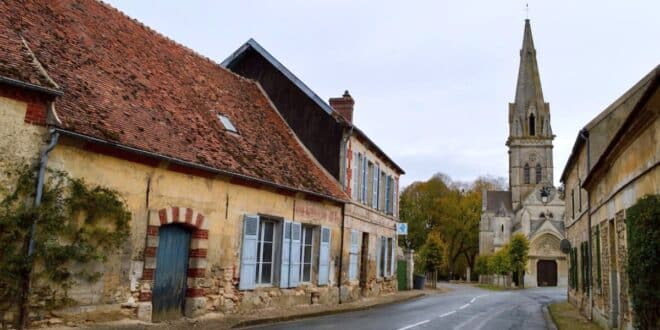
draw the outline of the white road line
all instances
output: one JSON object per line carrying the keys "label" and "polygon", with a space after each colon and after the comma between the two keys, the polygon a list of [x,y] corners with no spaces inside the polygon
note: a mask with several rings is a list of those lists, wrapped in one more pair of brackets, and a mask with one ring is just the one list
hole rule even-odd
{"label": "white road line", "polygon": [[452,314],[456,313],[455,309],[454,311],[448,312],[439,316],[439,318],[445,317]]}
{"label": "white road line", "polygon": [[474,303],[474,301],[475,301],[477,297],[475,297],[471,299],[470,303]]}
{"label": "white road line", "polygon": [[397,330],[404,330],[412,328],[426,323],[430,322],[430,320],[426,320],[404,327]]}
{"label": "white road line", "polygon": [[469,303],[464,305],[463,304],[460,308],[459,306],[459,309],[463,309],[469,306],[470,304]]}

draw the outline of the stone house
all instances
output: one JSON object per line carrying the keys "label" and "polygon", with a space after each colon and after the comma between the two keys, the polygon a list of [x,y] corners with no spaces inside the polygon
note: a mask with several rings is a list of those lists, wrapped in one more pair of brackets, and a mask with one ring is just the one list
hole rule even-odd
{"label": "stone house", "polygon": [[569,301],[578,307],[585,314],[607,328],[632,328],[632,313],[628,291],[628,279],[625,271],[627,242],[625,216],[626,210],[645,194],[660,194],[660,172],[658,168],[660,149],[658,141],[660,104],[660,91],[658,87],[660,76],[660,67],[657,67],[586,125],[577,137],[561,178],[566,190],[566,234],[571,246],[570,261]]}
{"label": "stone house", "polygon": [[553,185],[553,141],[555,137],[551,127],[549,103],[544,100],[534,44],[529,20],[525,20],[525,24],[522,47],[520,51],[520,63],[514,103],[510,103],[508,112],[509,134],[506,144],[509,150],[509,191],[484,191],[483,195],[479,237],[479,254],[489,254],[497,251],[508,243],[513,234],[521,233],[530,240],[529,259],[523,279],[525,287],[548,286],[565,286],[567,282],[567,264],[565,255],[560,251],[560,242],[564,237],[563,219],[564,215],[564,201],[559,191]]}
{"label": "stone house", "polygon": [[362,131],[353,122],[354,101],[347,90],[341,97],[331,98],[327,104],[313,91],[257,42],[251,38],[221,64],[234,72],[258,82],[302,142],[310,151],[321,165],[342,185],[343,189],[351,198],[344,208],[344,229],[340,238],[343,252],[340,266],[341,300],[346,301],[396,290],[396,252],[397,240],[395,226],[399,220],[398,211],[399,177],[405,172]]}
{"label": "stone house", "polygon": [[[123,248],[105,262],[91,265],[103,274],[98,282],[77,284],[68,295],[87,309],[124,307],[140,319],[156,321],[211,312],[236,313],[262,308],[338,302],[342,275],[348,268],[349,253],[342,253],[344,210],[350,198],[338,181],[315,158],[295,134],[258,82],[239,76],[163,36],[105,4],[91,0],[47,2],[25,0],[20,2],[0,2],[0,12],[9,14],[0,23],[0,157],[2,188],[10,185],[4,171],[14,164],[37,161],[47,142],[54,146],[48,153],[48,167],[62,170],[91,184],[107,186],[120,193],[132,215],[130,238]],[[373,234],[392,236],[393,225]],[[394,222],[394,215],[382,215]]]}

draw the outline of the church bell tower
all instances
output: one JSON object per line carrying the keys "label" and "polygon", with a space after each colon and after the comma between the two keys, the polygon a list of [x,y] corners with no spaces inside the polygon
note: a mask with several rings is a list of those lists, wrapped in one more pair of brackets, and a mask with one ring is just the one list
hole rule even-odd
{"label": "church bell tower", "polygon": [[509,161],[509,181],[513,210],[517,209],[522,201],[540,184],[546,184],[553,185],[553,135],[550,122],[550,109],[543,96],[536,56],[529,19],[525,19],[523,42],[520,52],[520,62],[514,103],[509,103],[508,121],[509,125],[509,136],[506,143],[508,147]]}

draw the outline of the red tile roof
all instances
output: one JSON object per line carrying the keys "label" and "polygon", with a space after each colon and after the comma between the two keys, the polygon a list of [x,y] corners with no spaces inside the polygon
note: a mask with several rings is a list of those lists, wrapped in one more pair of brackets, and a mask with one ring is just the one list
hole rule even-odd
{"label": "red tile roof", "polygon": [[[170,40],[105,4],[92,0],[35,1],[0,1],[0,12],[9,14],[9,19],[0,20],[0,76],[43,84],[29,68],[27,60],[17,61],[23,54],[17,41],[20,33],[49,76],[61,87],[64,93],[56,102],[56,108],[64,129],[190,162],[304,191],[309,191],[336,199],[348,199],[339,184],[320,168],[297,140],[294,134],[256,83],[231,73],[217,64]],[[238,130],[239,135],[226,132],[216,114],[226,115]]]}

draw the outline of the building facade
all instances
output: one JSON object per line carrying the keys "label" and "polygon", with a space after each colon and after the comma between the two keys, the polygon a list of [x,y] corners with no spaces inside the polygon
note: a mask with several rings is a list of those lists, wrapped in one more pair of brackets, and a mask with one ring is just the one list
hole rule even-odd
{"label": "building facade", "polygon": [[340,263],[341,301],[353,300],[363,297],[396,291],[396,265],[395,258],[397,242],[395,226],[398,221],[398,181],[404,171],[353,123],[354,100],[346,90],[343,96],[324,101],[256,41],[251,38],[223,62],[223,66],[240,75],[258,82],[302,142],[316,158],[323,168],[339,182],[350,199],[344,208],[344,229],[340,237],[343,254]]}
{"label": "building facade", "polygon": [[[381,170],[392,178],[388,180],[390,213],[371,207],[365,221],[374,222],[373,227],[346,227],[351,199],[335,175],[308,149],[258,81],[244,78],[162,36],[101,2],[86,0],[51,3],[34,1],[0,4],[0,11],[11,15],[0,22],[0,113],[0,166],[4,170],[18,164],[36,164],[45,145],[52,142],[47,165],[93,185],[107,186],[121,194],[132,217],[130,236],[122,249],[111,255],[106,262],[90,265],[103,274],[98,282],[75,284],[67,293],[79,306],[69,312],[91,311],[97,308],[120,311],[143,320],[156,321],[215,312],[230,314],[266,308],[337,303],[342,296],[352,297],[342,284],[348,282],[348,273],[355,272],[353,245],[348,244],[354,229],[368,234],[369,249],[365,260],[377,284],[393,278],[394,270],[388,263],[395,241],[394,228],[399,167]],[[386,262],[380,277],[376,276],[376,264]],[[344,162],[337,143],[337,169]],[[2,187],[11,187],[11,180],[2,174]],[[344,126],[339,126],[339,142],[344,136]],[[363,142],[365,153],[374,148]],[[374,284],[370,292],[380,292]]]}
{"label": "building facade", "polygon": [[523,233],[530,241],[529,261],[524,276],[525,287],[567,285],[566,256],[559,250],[560,242],[564,237],[563,219],[564,215],[564,202],[560,193],[553,185],[553,146],[552,142],[555,137],[551,129],[549,104],[544,100],[530,23],[526,19],[522,47],[520,51],[520,63],[514,103],[510,103],[508,112],[509,134],[506,144],[509,150],[509,191],[487,191],[483,192],[482,213],[480,227],[480,254],[489,254],[498,250],[509,241],[514,233]]}
{"label": "building facade", "polygon": [[571,246],[570,257],[570,270],[571,278],[568,293],[569,301],[576,306],[585,314],[606,328],[632,328],[633,313],[628,292],[629,280],[625,271],[627,243],[625,216],[627,209],[643,196],[660,193],[660,182],[658,133],[660,105],[660,93],[658,86],[660,69],[657,67],[585,126],[576,139],[573,149],[562,174],[561,180],[566,190],[566,234]]}

